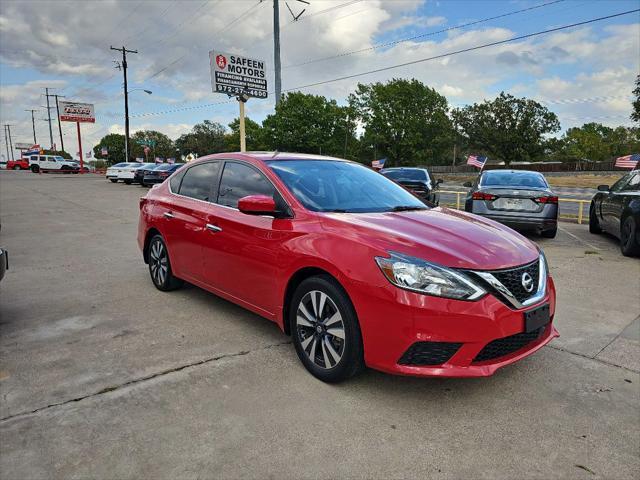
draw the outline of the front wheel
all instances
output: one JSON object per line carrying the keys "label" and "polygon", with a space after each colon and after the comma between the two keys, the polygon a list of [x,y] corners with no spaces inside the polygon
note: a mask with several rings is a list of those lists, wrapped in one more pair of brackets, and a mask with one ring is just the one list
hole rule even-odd
{"label": "front wheel", "polygon": [[39,173],[40,169],[39,165],[32,165],[31,167],[31,171],[34,173]]}
{"label": "front wheel", "polygon": [[629,216],[623,221],[621,228],[620,243],[621,252],[625,256],[633,256],[640,255],[640,247],[637,236],[637,228],[636,223],[633,217]]}
{"label": "front wheel", "polygon": [[156,288],[162,291],[168,291],[176,289],[183,285],[183,281],[174,276],[172,271],[169,257],[165,242],[161,235],[157,234],[150,241],[148,249],[148,262],[150,275],[153,283]]}
{"label": "front wheel", "polygon": [[324,275],[306,279],[299,285],[294,294],[289,307],[289,319],[294,346],[299,357],[304,366],[312,375],[325,382],[334,383],[348,379],[363,370],[364,366],[362,339],[356,313],[350,300],[343,288],[330,276]]}
{"label": "front wheel", "polygon": [[13,168],[13,170],[21,170],[21,167],[19,165],[15,165]]}
{"label": "front wheel", "polygon": [[545,238],[555,238],[557,234],[557,226],[554,227],[550,229],[544,230],[541,232],[541,236]]}
{"label": "front wheel", "polygon": [[116,183],[119,181],[116,179],[109,179],[112,183]]}
{"label": "front wheel", "polygon": [[124,180],[124,183],[128,185],[129,185],[133,182],[130,180]]}

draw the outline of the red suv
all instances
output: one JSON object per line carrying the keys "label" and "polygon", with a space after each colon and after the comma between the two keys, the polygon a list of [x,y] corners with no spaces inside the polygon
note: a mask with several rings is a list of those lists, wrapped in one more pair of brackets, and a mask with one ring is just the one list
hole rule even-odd
{"label": "red suv", "polygon": [[499,223],[456,210],[429,207],[396,183],[357,163],[334,158],[300,154],[230,153],[207,156],[188,164],[141,199],[138,241],[155,287],[164,291],[175,289],[187,281],[246,308],[274,322],[292,338],[300,360],[313,375],[329,383],[346,379],[366,366],[396,374],[424,376],[485,376],[540,349],[558,334],[552,323],[555,310],[555,288],[542,250],[526,238]]}

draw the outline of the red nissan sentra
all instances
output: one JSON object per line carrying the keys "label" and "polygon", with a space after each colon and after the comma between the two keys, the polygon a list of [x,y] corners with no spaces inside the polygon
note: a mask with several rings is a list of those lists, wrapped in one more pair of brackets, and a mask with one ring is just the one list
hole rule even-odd
{"label": "red nissan sentra", "polygon": [[526,238],[497,222],[447,208],[430,208],[394,182],[360,164],[336,158],[290,153],[230,153],[207,156],[188,164],[141,199],[138,241],[155,287],[165,292],[180,287],[185,280],[273,321],[292,338],[300,360],[311,374],[327,382],[342,381],[367,366],[390,373],[421,376],[485,376],[540,349],[558,334],[552,323],[555,311],[555,288],[542,250]]}

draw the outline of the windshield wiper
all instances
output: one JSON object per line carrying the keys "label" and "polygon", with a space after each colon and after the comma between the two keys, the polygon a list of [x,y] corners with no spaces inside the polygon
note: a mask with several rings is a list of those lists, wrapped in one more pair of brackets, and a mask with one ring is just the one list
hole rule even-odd
{"label": "windshield wiper", "polygon": [[425,206],[397,206],[392,208],[390,211],[395,212],[413,211],[416,210],[424,210],[428,208]]}

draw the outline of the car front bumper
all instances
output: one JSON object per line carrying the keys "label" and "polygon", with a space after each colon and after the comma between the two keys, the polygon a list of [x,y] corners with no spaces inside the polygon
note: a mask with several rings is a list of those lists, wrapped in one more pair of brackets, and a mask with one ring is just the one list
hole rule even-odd
{"label": "car front bumper", "polygon": [[[515,362],[535,352],[559,335],[553,324],[555,309],[555,288],[552,280],[549,276],[545,297],[537,303],[520,310],[514,310],[490,293],[477,301],[462,301],[424,295],[400,289],[390,284],[384,287],[351,294],[361,324],[366,364],[372,368],[394,374],[419,376],[472,377],[490,376],[501,367]],[[425,345],[441,353],[441,349],[449,350],[441,364],[406,364],[407,353],[415,350],[415,343],[420,347]],[[548,303],[550,310],[550,322],[539,330],[537,334],[525,334],[524,312]],[[489,359],[482,360],[481,351],[485,358],[488,351],[493,353]]]}

